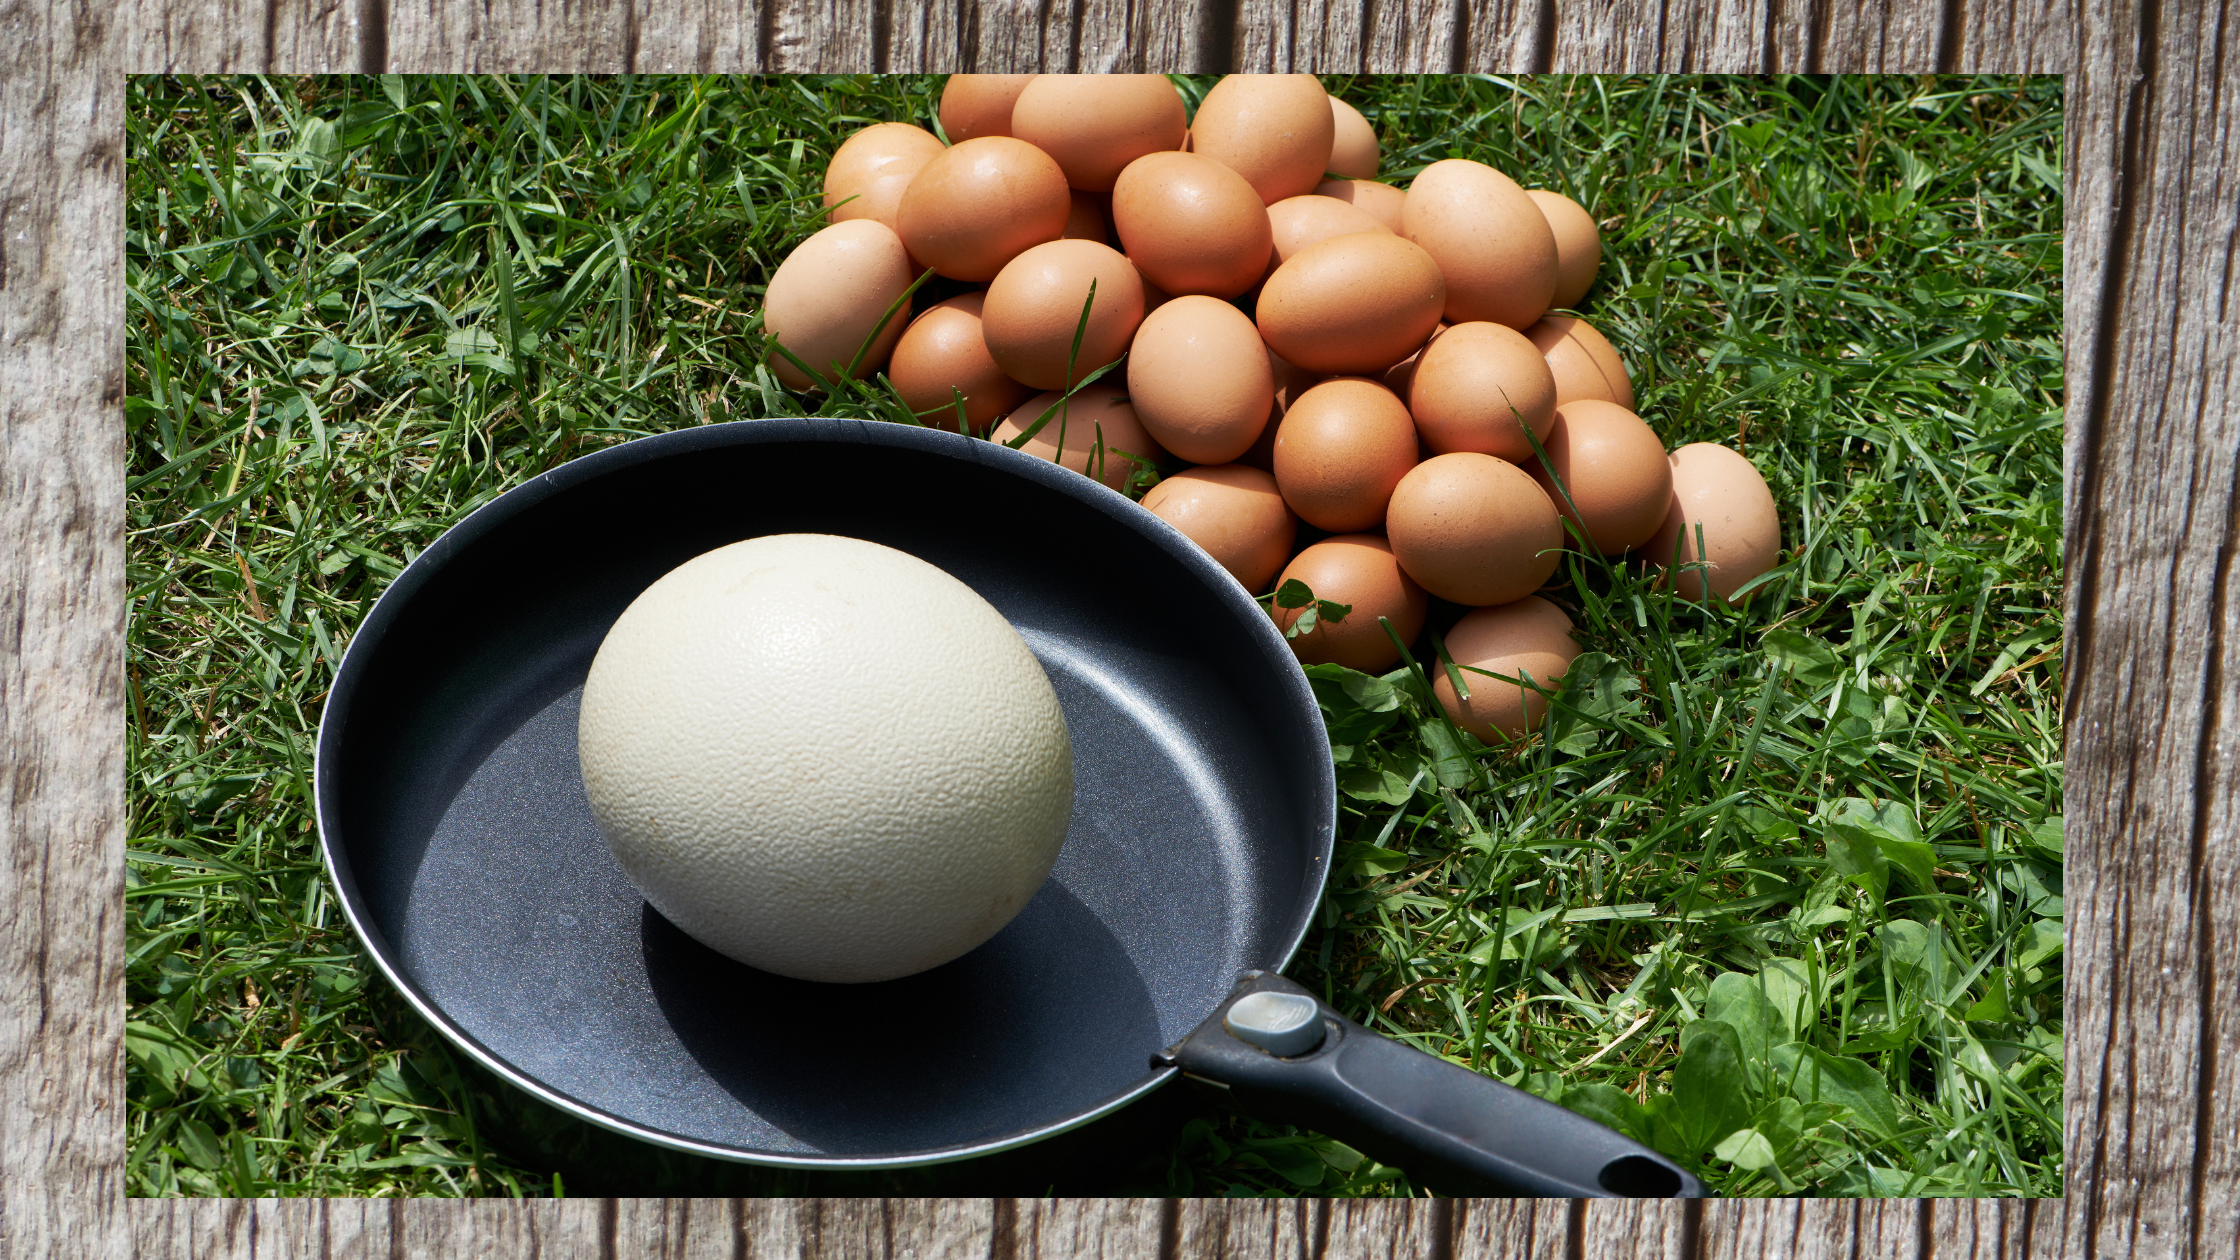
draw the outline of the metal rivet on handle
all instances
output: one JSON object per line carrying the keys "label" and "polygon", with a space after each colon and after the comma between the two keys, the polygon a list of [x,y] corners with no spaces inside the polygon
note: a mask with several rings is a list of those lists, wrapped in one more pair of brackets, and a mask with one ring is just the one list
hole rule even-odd
{"label": "metal rivet on handle", "polygon": [[1223,1020],[1224,1027],[1232,1036],[1277,1056],[1290,1057],[1306,1053],[1321,1043],[1326,1034],[1317,1003],[1312,997],[1300,994],[1264,991],[1250,994],[1238,1000],[1230,1007]]}

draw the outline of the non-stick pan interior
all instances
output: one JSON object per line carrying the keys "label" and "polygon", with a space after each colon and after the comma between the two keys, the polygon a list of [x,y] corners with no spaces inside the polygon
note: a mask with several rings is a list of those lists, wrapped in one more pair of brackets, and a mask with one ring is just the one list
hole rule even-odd
{"label": "non-stick pan interior", "polygon": [[[596,1121],[710,1154],[793,1163],[902,1162],[991,1150],[1082,1121],[1158,1082],[1147,1057],[1203,1019],[1244,969],[1280,967],[1302,935],[1327,866],[1333,807],[1327,750],[1311,697],[1281,641],[1242,591],[1171,530],[1090,482],[1019,454],[942,433],[865,422],[768,420],[681,431],[591,455],[515,490],[447,534],[385,594],[354,640],[322,722],[318,792],[323,838],[351,916],[405,993],[456,1040],[517,1082]],[[605,631],[640,590],[685,559],[741,538],[791,531],[850,535],[910,551],[964,580],[1009,618],[1044,664],[1063,704],[1075,752],[1077,801],[1057,869],[1023,914],[983,948],[930,973],[870,986],[819,985],[760,973],[708,951],[646,908],[600,839],[579,782],[575,729],[580,686]],[[893,608],[897,650],[916,635],[912,608]]]}

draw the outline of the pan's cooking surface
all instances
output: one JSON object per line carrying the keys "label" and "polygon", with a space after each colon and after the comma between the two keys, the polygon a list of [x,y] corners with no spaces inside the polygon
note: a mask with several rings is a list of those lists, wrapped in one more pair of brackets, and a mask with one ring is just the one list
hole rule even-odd
{"label": "pan's cooking surface", "polygon": [[[844,422],[765,421],[671,434],[578,462],[470,520],[410,571],[361,629],[323,721],[319,789],[323,833],[352,913],[414,1000],[511,1075],[613,1123],[755,1159],[889,1159],[1003,1143],[1082,1119],[1153,1081],[1146,1058],[1207,1015],[1243,969],[1278,966],[1303,932],[1327,859],[1333,805],[1321,729],[1280,641],[1237,589],[1204,580],[1209,561],[1067,473],[942,434]],[[1057,870],[1025,912],[985,947],[932,972],[875,986],[829,986],[768,976],[714,955],[646,909],[600,841],[577,775],[574,731],[580,685],[601,637],[635,593],[685,558],[746,536],[793,531],[853,534],[919,554],[973,586],[1021,630],[1056,685],[1075,748],[1077,804]],[[910,634],[910,609],[896,608],[896,636]]]}

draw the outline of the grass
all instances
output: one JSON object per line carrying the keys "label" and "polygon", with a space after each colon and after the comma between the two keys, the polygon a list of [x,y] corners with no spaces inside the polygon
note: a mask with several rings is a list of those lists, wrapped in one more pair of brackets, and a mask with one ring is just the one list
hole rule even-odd
{"label": "grass", "polygon": [[[1482,750],[1426,709],[1422,676],[1316,669],[1343,787],[1337,869],[1293,974],[1357,1021],[1615,1123],[1695,1166],[1718,1194],[2060,1194],[2060,200],[2058,79],[1329,79],[1380,128],[1389,179],[1446,156],[1472,156],[1582,200],[1605,226],[1606,261],[1582,309],[1628,358],[1642,414],[1670,445],[1718,440],[1750,456],[1782,509],[1785,559],[1740,610],[1684,605],[1631,569],[1572,554],[1553,586],[1586,646],[1539,740]],[[877,380],[820,398],[787,394],[760,364],[759,291],[785,250],[814,229],[822,160],[857,125],[930,117],[937,79],[381,79],[133,79],[128,127],[129,735],[128,1183],[133,1194],[287,1195],[817,1192],[1416,1193],[1405,1176],[1320,1137],[1239,1117],[1178,1087],[1013,1162],[854,1179],[712,1164],[626,1142],[542,1108],[457,1055],[373,974],[321,875],[308,787],[313,731],[342,646],[384,584],[452,522],[506,488],[589,449],[674,427],[801,411],[903,418]]]}

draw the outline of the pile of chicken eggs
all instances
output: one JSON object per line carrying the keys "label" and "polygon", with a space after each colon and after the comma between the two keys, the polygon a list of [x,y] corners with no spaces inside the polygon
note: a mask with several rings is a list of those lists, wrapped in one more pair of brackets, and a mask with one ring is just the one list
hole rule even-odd
{"label": "pile of chicken eggs", "polygon": [[[829,223],[785,258],[768,283],[763,326],[775,341],[770,370],[796,390],[881,372],[922,423],[990,436],[1123,489],[1139,467],[1166,472],[1141,500],[1257,595],[1297,578],[1321,601],[1351,607],[1289,640],[1300,659],[1380,673],[1400,662],[1399,646],[1423,633],[1432,596],[1469,607],[1442,640],[1456,666],[1552,685],[1579,651],[1566,614],[1534,593],[1553,577],[1573,529],[1595,550],[1672,567],[1682,597],[1727,599],[1777,562],[1779,527],[1769,487],[1744,455],[1708,442],[1671,451],[1637,413],[1621,356],[1575,309],[1593,284],[1602,253],[1597,223],[1579,203],[1468,159],[1434,161],[1402,189],[1376,181],[1381,152],[1371,124],[1309,74],[1225,76],[1188,117],[1178,88],[1162,75],[955,75],[945,83],[936,134],[905,122],[868,125],[838,147],[824,178]],[[1486,741],[1521,735],[1545,712],[1539,691],[1466,673],[1467,701],[1438,669],[1434,689],[1456,723]],[[975,287],[913,313],[905,296],[925,270]],[[1126,364],[1082,389],[1074,385],[1125,355]],[[1286,630],[1306,610],[1275,608]]]}

